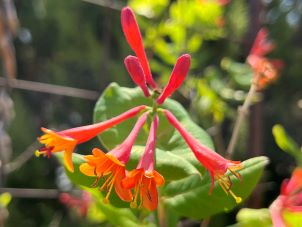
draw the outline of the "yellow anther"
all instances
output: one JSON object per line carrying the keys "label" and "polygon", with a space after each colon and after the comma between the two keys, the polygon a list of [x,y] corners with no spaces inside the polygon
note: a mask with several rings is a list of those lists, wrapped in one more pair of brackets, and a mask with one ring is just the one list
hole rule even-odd
{"label": "yellow anther", "polygon": [[132,201],[130,204],[130,208],[134,209],[137,208],[137,202],[136,201]]}
{"label": "yellow anther", "polygon": [[109,204],[110,202],[108,198],[107,197],[103,199],[103,201],[105,204]]}
{"label": "yellow anther", "polygon": [[231,195],[235,200],[237,204],[241,203],[242,202],[242,198],[237,196],[230,190],[229,191],[229,192]]}
{"label": "yellow anther", "polygon": [[35,150],[35,156],[38,157],[43,153],[38,150]]}

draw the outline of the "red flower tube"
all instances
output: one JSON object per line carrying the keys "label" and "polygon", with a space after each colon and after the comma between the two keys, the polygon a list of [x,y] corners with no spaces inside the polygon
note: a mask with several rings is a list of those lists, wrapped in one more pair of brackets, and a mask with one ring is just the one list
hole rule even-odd
{"label": "red flower tube", "polygon": [[240,173],[235,172],[242,168],[239,161],[233,161],[227,160],[217,153],[202,144],[190,135],[186,129],[182,127],[180,123],[169,110],[163,110],[164,113],[171,125],[175,127],[182,136],[186,142],[193,152],[195,156],[204,167],[209,171],[212,181],[212,185],[210,190],[210,194],[214,186],[214,181],[217,180],[219,184],[225,192],[233,197],[237,203],[240,203],[242,199],[234,194],[231,190],[232,183],[230,177],[225,175],[228,170],[234,175],[238,178],[241,179]]}
{"label": "red flower tube", "polygon": [[140,203],[139,207],[143,207],[151,211],[155,210],[157,208],[158,200],[158,195],[156,186],[162,186],[164,183],[164,179],[158,172],[154,170],[154,158],[156,135],[156,130],[158,126],[158,116],[155,116],[152,123],[145,150],[136,169],[129,172],[126,177],[122,182],[122,186],[127,189],[134,188],[134,196],[133,200],[130,204],[131,208],[137,208],[138,199]]}
{"label": "red flower tube", "polygon": [[145,113],[139,118],[131,132],[121,145],[106,153],[96,148],[92,151],[93,155],[86,155],[85,158],[87,162],[80,165],[80,171],[84,174],[88,176],[96,176],[97,178],[94,184],[96,186],[102,177],[107,177],[107,178],[100,188],[100,190],[106,190],[107,193],[104,199],[105,204],[109,202],[109,197],[114,186],[117,195],[124,201],[132,201],[132,195],[130,190],[122,188],[121,182],[125,177],[125,166],[129,159],[132,148],[140,130],[143,126],[149,113]]}
{"label": "red flower tube", "polygon": [[268,39],[268,32],[266,28],[262,28],[258,32],[253,45],[252,47],[249,55],[252,55],[263,56],[267,54],[273,50],[275,46],[273,42],[269,40]]}
{"label": "red flower tube", "polygon": [[130,55],[125,58],[124,63],[128,72],[130,75],[133,81],[143,90],[144,94],[146,97],[150,96],[150,94],[148,88],[146,84],[145,76],[140,62],[138,58]]}
{"label": "red flower tube", "polygon": [[58,132],[44,128],[40,128],[45,134],[38,138],[39,142],[45,146],[35,152],[37,156],[42,154],[46,156],[50,157],[53,152],[57,152],[64,151],[64,161],[65,165],[69,171],[73,172],[74,170],[72,160],[72,153],[77,145],[85,142],[93,138],[102,132],[126,120],[135,116],[147,107],[144,105],[142,105],[131,109],[122,114],[111,119],[106,121],[90,125],[73,128],[65,130]]}
{"label": "red flower tube", "polygon": [[165,100],[168,97],[177,89],[178,89],[183,82],[189,70],[191,59],[190,55],[189,54],[185,54],[178,58],[178,59],[174,67],[169,80],[168,83],[159,97],[158,96],[157,102],[158,104],[162,104]]}
{"label": "red flower tube", "polygon": [[129,7],[124,7],[121,12],[121,19],[122,29],[128,43],[137,56],[141,63],[144,73],[145,74],[147,83],[153,88],[156,88],[156,85],[152,77],[151,71],[149,65],[144,48],[144,47],[140,30],[137,23],[135,16],[131,8]]}

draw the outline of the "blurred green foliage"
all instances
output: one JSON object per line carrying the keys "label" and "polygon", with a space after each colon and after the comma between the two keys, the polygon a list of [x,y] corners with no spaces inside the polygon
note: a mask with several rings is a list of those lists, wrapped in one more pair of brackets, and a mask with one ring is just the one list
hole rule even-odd
{"label": "blurred green foliage", "polygon": [[280,125],[275,125],[272,130],[273,132],[274,137],[277,144],[282,150],[288,153],[294,157],[296,161],[298,166],[302,166],[302,151],[301,149],[292,138],[288,135],[287,134],[284,128]]}
{"label": "blurred green foliage", "polygon": [[271,217],[268,209],[265,208],[261,209],[256,209],[242,208],[237,214],[236,218],[238,223],[234,226],[243,227],[251,227],[258,226],[267,227],[271,227],[272,225]]}

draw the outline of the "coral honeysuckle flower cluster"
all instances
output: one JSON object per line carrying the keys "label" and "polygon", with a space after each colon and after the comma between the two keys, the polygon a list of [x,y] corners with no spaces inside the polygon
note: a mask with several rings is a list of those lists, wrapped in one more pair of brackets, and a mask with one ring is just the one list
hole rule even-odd
{"label": "coral honeysuckle flower cluster", "polygon": [[279,71],[282,67],[284,63],[280,60],[274,59],[272,60],[264,56],[272,51],[275,47],[274,43],[267,39],[268,32],[265,28],[261,28],[256,37],[253,45],[249,54],[247,58],[247,62],[251,67],[253,71],[253,82],[258,90],[262,90],[278,78],[279,74],[278,70]]}
{"label": "coral honeysuckle flower cluster", "polygon": [[[127,70],[133,80],[142,90],[146,98],[152,99],[154,104],[150,107],[143,105],[135,107],[113,118],[103,122],[85,126],[69,129],[58,132],[44,128],[41,130],[45,133],[38,139],[44,146],[35,152],[39,155],[50,157],[53,152],[64,152],[64,162],[67,169],[72,172],[75,170],[72,162],[72,153],[77,145],[85,142],[89,140],[108,129],[128,119],[138,116],[138,120],[126,139],[119,145],[106,153],[97,148],[94,148],[91,155],[85,155],[86,162],[80,165],[80,171],[87,176],[95,177],[96,179],[92,186],[96,186],[100,184],[100,190],[107,191],[103,202],[108,203],[113,189],[121,200],[130,202],[130,208],[143,207],[151,211],[157,209],[158,199],[157,187],[162,186],[165,182],[164,178],[160,173],[155,170],[155,160],[156,138],[159,121],[158,113],[164,115],[174,128],[180,133],[199,161],[209,172],[212,180],[211,192],[213,188],[215,180],[218,182],[224,191],[234,197],[237,203],[241,202],[241,198],[236,196],[231,190],[232,183],[230,177],[226,173],[228,170],[235,176],[240,179],[240,175],[237,171],[243,167],[239,162],[227,160],[217,153],[202,144],[187,131],[170,111],[159,107],[174,91],[180,87],[186,76],[189,70],[191,58],[189,54],[185,54],[179,57],[173,69],[167,85],[161,90],[153,79],[144,48],[142,38],[134,13],[129,7],[122,8],[121,17],[122,29],[125,35],[126,39],[136,56],[130,56],[126,57],[124,62]],[[141,129],[146,123],[147,118],[151,118],[152,120],[145,149],[135,170],[127,171],[126,166],[130,156],[132,148]]]}

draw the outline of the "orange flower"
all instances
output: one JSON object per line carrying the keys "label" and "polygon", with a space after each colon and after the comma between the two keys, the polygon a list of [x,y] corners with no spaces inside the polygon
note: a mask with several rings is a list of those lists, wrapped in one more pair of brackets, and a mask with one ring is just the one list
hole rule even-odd
{"label": "orange flower", "polygon": [[71,194],[65,193],[65,192],[60,194],[59,197],[59,201],[63,204],[67,206],[69,208],[73,209],[80,217],[85,218],[87,215],[89,208],[90,205],[92,201],[92,199],[89,193],[85,191],[82,191],[81,194],[76,196]]}
{"label": "orange flower", "polygon": [[117,194],[122,200],[127,201],[132,201],[132,195],[130,190],[126,190],[121,187],[121,182],[124,177],[125,179],[125,164],[124,164],[112,155],[109,153],[106,154],[102,151],[96,148],[92,152],[93,155],[89,155],[85,156],[87,163],[80,165],[80,171],[84,174],[88,176],[96,176],[97,178],[93,186],[97,186],[101,177],[107,177],[107,178],[100,188],[100,190],[106,190],[107,192],[103,202],[108,203],[109,201],[109,197],[113,188],[114,187]]}
{"label": "orange flower", "polygon": [[275,47],[274,43],[267,39],[268,32],[265,28],[261,28],[256,37],[253,45],[249,54],[247,58],[247,63],[252,67],[253,73],[253,81],[256,85],[257,89],[260,90],[264,89],[269,84],[277,79],[279,75],[279,71],[283,65],[282,61],[278,60],[271,60],[265,57],[264,56],[272,51]]}
{"label": "orange flower", "polygon": [[198,160],[209,172],[212,180],[212,184],[210,190],[210,194],[214,186],[215,179],[226,193],[226,194],[230,194],[235,200],[238,204],[243,200],[234,194],[231,189],[232,183],[230,177],[225,175],[228,170],[235,176],[240,180],[241,178],[240,174],[235,171],[242,169],[242,164],[238,161],[234,161],[228,160],[223,157],[197,141],[184,127],[182,127],[180,123],[170,111],[164,109],[164,113],[171,125],[175,127],[184,139],[188,145],[191,149],[193,153]]}
{"label": "orange flower", "polygon": [[155,210],[157,207],[158,201],[158,197],[157,190],[156,186],[162,186],[165,182],[163,177],[156,171],[155,170],[149,171],[144,170],[143,168],[140,168],[136,167],[138,168],[128,173],[126,178],[122,181],[122,186],[127,189],[134,188],[134,196],[133,200],[130,204],[131,209],[132,208],[136,208],[137,207],[138,197],[139,195],[140,203],[139,207],[143,207],[151,211]]}
{"label": "orange flower", "polygon": [[258,90],[262,90],[267,87],[267,86],[279,78],[279,74],[278,70],[282,68],[282,64],[284,64],[279,60],[271,60],[267,58],[253,55],[252,55],[248,57],[248,61],[249,63],[252,67],[254,72],[254,76],[253,80]]}
{"label": "orange flower", "polygon": [[85,142],[93,138],[102,132],[132,117],[133,117],[146,108],[147,107],[143,105],[131,109],[120,115],[109,120],[100,123],[84,126],[73,128],[58,132],[44,128],[40,128],[45,134],[38,138],[39,142],[45,146],[35,152],[36,156],[43,155],[50,157],[52,153],[64,151],[64,162],[68,170],[72,172],[74,171],[72,160],[72,153],[77,145]]}
{"label": "orange flower", "polygon": [[127,189],[134,188],[134,196],[133,200],[130,204],[130,208],[137,208],[138,199],[141,201],[139,207],[143,207],[151,211],[156,210],[158,202],[158,197],[157,190],[156,186],[161,186],[165,183],[164,179],[158,172],[154,170],[154,157],[155,147],[156,131],[158,124],[158,116],[155,116],[151,125],[150,132],[145,149],[144,153],[136,169],[128,173],[126,178],[122,182],[122,186]]}
{"label": "orange flower", "polygon": [[80,167],[80,171],[84,174],[88,176],[96,176],[97,178],[93,186],[97,186],[99,180],[103,177],[107,178],[100,188],[100,190],[106,190],[107,193],[104,199],[105,204],[109,202],[109,198],[113,188],[114,187],[117,194],[123,201],[132,201],[132,195],[130,190],[122,188],[121,182],[125,177],[125,166],[129,159],[132,147],[134,142],[137,137],[140,130],[144,124],[147,118],[148,113],[144,113],[138,120],[133,129],[129,135],[122,144],[105,154],[104,152],[96,148],[92,150],[92,155],[85,156],[87,163],[81,164]]}

